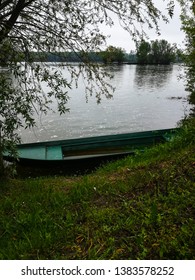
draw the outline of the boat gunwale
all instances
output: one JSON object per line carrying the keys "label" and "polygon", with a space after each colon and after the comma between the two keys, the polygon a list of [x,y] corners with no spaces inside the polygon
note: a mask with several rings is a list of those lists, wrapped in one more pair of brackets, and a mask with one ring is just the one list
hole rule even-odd
{"label": "boat gunwale", "polygon": [[31,143],[22,143],[17,145],[18,148],[36,146],[46,146],[44,147],[51,146],[57,146],[59,145],[64,147],[67,146],[85,145],[99,143],[112,142],[119,141],[132,140],[137,138],[142,139],[140,138],[161,137],[166,133],[172,132],[177,130],[177,128],[171,128],[169,129],[154,130],[148,131],[135,132],[129,133],[119,134],[109,135],[93,136],[89,137],[77,138],[61,140],[47,141]]}

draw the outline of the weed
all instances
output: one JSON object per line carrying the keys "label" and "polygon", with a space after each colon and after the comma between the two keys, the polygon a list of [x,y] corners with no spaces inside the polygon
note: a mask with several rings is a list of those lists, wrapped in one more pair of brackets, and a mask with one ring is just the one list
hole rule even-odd
{"label": "weed", "polygon": [[103,166],[95,172],[84,176],[70,177],[47,177],[32,179],[10,179],[0,183],[0,259],[195,259],[195,175],[194,171],[195,161],[195,136],[194,121],[185,124],[174,140],[167,144],[159,145],[142,153]]}

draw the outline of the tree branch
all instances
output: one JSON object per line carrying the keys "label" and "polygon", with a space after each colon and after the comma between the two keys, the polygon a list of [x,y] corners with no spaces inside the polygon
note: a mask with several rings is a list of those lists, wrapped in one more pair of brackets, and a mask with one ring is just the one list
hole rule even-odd
{"label": "tree branch", "polygon": [[7,0],[2,3],[1,2],[3,1],[0,1],[0,10],[4,9],[5,7],[13,2],[12,0]]}
{"label": "tree branch", "polygon": [[[7,36],[12,29],[21,13],[24,8],[28,6],[33,2],[36,0],[29,0],[29,1],[25,3],[25,0],[19,0],[14,9],[12,10],[10,18],[4,23],[4,28],[1,30],[0,35],[0,42]],[[13,1],[8,0],[1,4],[2,7],[4,4],[4,7],[12,2]],[[7,16],[11,13],[9,13],[5,16]]]}

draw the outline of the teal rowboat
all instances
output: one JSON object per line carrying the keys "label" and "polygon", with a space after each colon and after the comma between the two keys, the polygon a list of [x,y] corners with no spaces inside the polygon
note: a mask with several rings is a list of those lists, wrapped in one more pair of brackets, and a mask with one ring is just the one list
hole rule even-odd
{"label": "teal rowboat", "polygon": [[[42,166],[42,167],[50,165],[56,166],[62,164],[71,167],[90,165],[94,163],[116,159],[129,155],[134,154],[136,150],[142,150],[153,145],[167,141],[175,133],[176,129],[165,129],[161,130],[150,131],[131,133],[111,135],[93,137],[73,139],[55,141],[21,144],[17,146],[18,156],[18,163],[27,165]],[[13,160],[7,153],[3,156],[5,160]]]}

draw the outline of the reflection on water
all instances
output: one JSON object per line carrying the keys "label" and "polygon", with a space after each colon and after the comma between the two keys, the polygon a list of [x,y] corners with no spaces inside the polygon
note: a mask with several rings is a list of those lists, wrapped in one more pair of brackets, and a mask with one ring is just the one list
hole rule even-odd
{"label": "reflection on water", "polygon": [[[147,66],[125,65],[114,65],[112,68],[108,67],[108,72],[115,75],[111,82],[116,89],[113,97],[110,101],[103,97],[101,104],[97,105],[95,97],[89,99],[87,104],[84,92],[83,82],[80,83],[78,89],[71,89],[69,105],[71,112],[61,116],[57,113],[49,112],[47,116],[37,117],[37,127],[32,130],[20,131],[23,142],[44,141],[54,139],[66,139],[111,134],[160,129],[175,127],[178,121],[182,119],[184,115],[189,113],[190,107],[186,100],[186,94],[183,83],[178,77],[181,68],[177,65],[165,66]],[[68,75],[64,69],[64,76]]]}
{"label": "reflection on water", "polygon": [[173,72],[173,65],[142,65],[144,66],[137,65],[136,68],[134,81],[138,89],[142,89],[144,88],[149,90],[156,89],[157,89],[166,85],[169,81]]}

